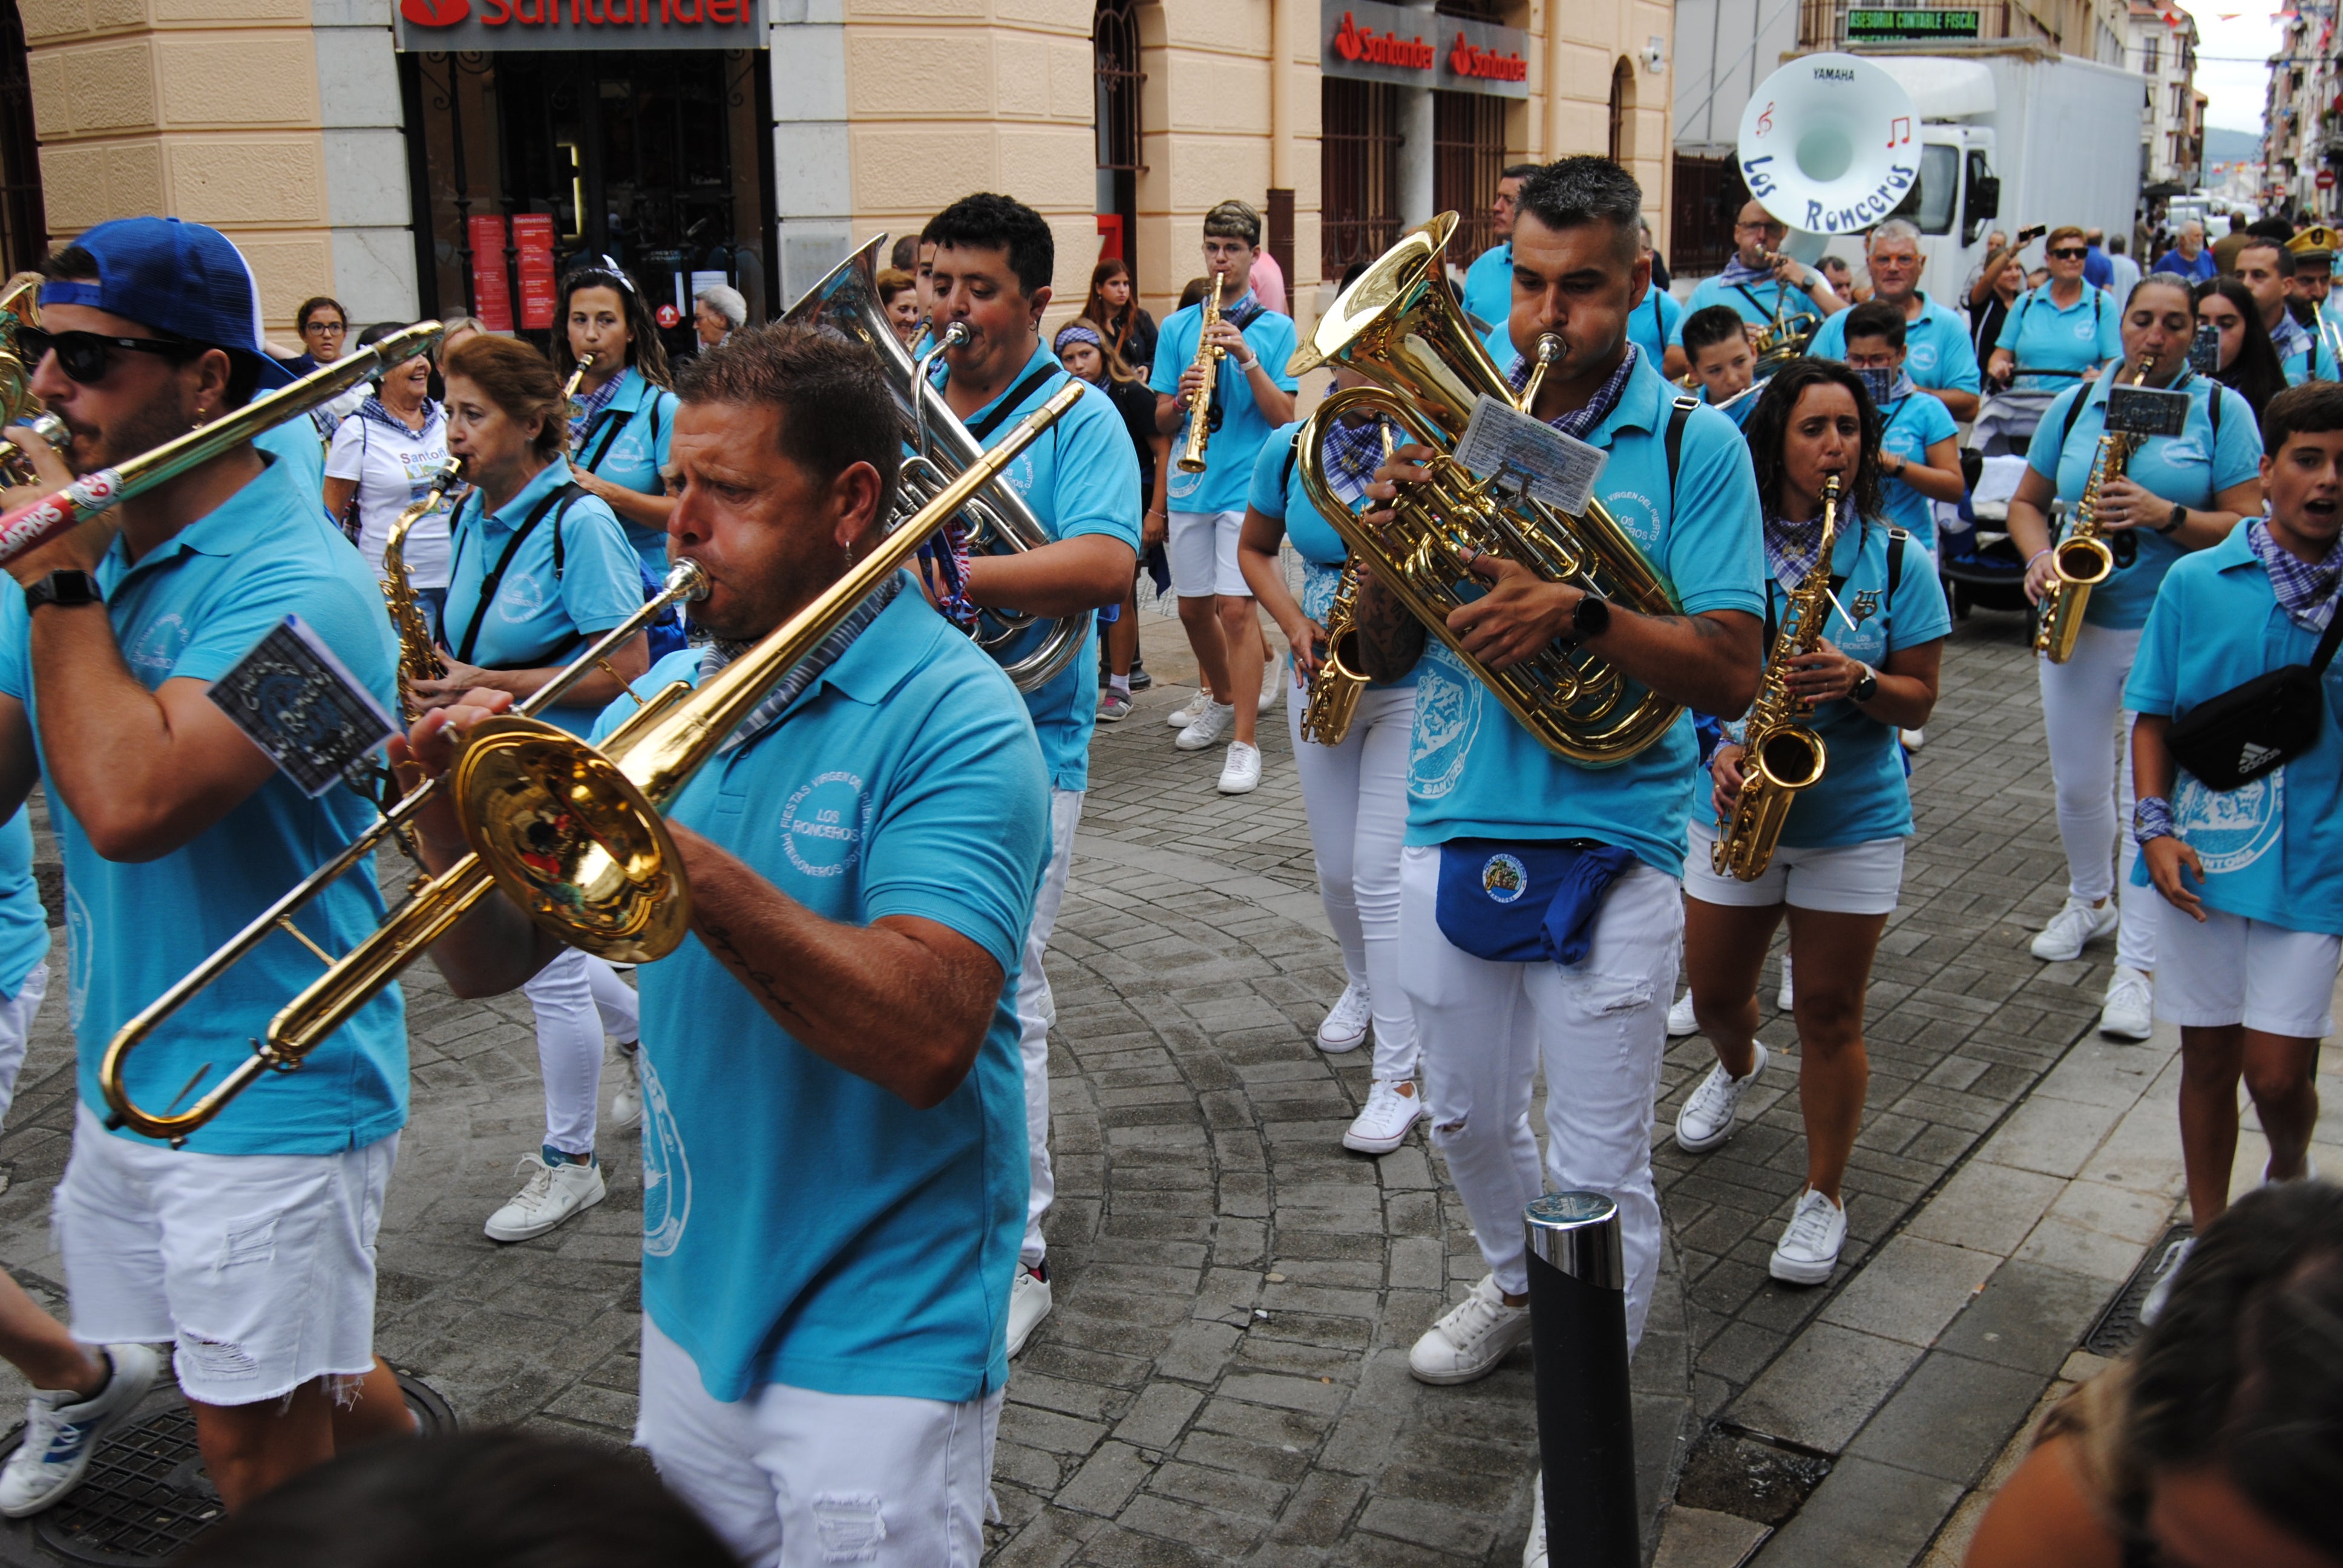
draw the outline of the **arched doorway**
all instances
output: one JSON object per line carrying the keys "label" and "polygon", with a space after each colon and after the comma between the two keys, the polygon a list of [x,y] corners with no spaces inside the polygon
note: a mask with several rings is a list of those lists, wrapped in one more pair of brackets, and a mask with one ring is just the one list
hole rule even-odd
{"label": "arched doorway", "polygon": [[1630,163],[1634,156],[1633,124],[1633,112],[1635,106],[1635,75],[1632,62],[1623,56],[1617,62],[1612,75],[1608,111],[1608,155],[1613,161],[1624,165]]}
{"label": "arched doorway", "polygon": [[34,267],[46,250],[45,214],[35,130],[25,36],[16,0],[0,0],[0,272],[11,273]]}
{"label": "arched doorway", "polygon": [[1101,258],[1118,256],[1132,266],[1136,285],[1137,178],[1141,166],[1141,95],[1144,76],[1141,67],[1141,43],[1136,12],[1138,0],[1099,0],[1093,28],[1097,200]]}

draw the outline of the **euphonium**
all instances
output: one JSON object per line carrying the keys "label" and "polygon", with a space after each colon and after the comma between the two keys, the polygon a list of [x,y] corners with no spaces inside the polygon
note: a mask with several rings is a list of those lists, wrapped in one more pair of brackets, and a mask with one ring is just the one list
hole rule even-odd
{"label": "euphonium", "polygon": [[1822,738],[1801,721],[1812,709],[1787,689],[1792,660],[1815,650],[1829,618],[1831,570],[1840,502],[1840,478],[1834,474],[1825,483],[1818,559],[1788,600],[1747,721],[1742,784],[1729,824],[1712,848],[1715,872],[1752,882],[1767,869],[1796,794],[1818,781],[1825,772],[1827,749]]}
{"label": "euphonium", "polygon": [[1210,406],[1224,350],[1211,340],[1212,328],[1221,320],[1221,302],[1223,279],[1217,272],[1201,319],[1199,347],[1192,366],[1203,372],[1203,377],[1187,401],[1188,424],[1182,449],[1175,466],[1183,473],[1202,472],[1207,467],[1206,448],[1210,435]]}
{"label": "euphonium", "polygon": [[[267,1070],[291,1071],[491,890],[501,887],[538,922],[587,952],[642,961],[671,953],[689,930],[691,902],[677,850],[659,814],[771,689],[952,515],[1080,399],[1081,383],[1064,386],[811,603],[698,689],[679,680],[654,695],[597,749],[532,718],[676,600],[705,593],[706,578],[688,558],[671,567],[665,590],[595,643],[512,715],[484,723],[468,735],[455,769],[410,792],[373,827],[132,1020],[109,1043],[99,1074],[114,1125],[182,1142]],[[278,1012],[251,1055],[182,1113],[148,1113],[132,1103],[123,1080],[129,1051],[167,1015],[228,969],[325,885],[345,873],[446,788],[452,788],[473,852],[418,888],[378,928]]]}
{"label": "euphonium", "polygon": [[[1335,363],[1374,384],[1338,391],[1324,401],[1300,434],[1302,482],[1312,500],[1349,547],[1549,750],[1586,767],[1623,762],[1661,738],[1682,709],[1629,683],[1607,660],[1582,647],[1556,642],[1510,668],[1494,672],[1465,652],[1445,622],[1449,613],[1485,587],[1463,565],[1476,551],[1519,562],[1548,581],[1570,583],[1647,616],[1676,613],[1670,588],[1598,499],[1576,518],[1469,473],[1452,456],[1479,399],[1486,396],[1513,406],[1513,394],[1457,307],[1440,270],[1440,257],[1458,219],[1449,212],[1403,236],[1339,297],[1289,368],[1293,375]],[[1334,496],[1326,477],[1323,448],[1327,435],[1344,413],[1380,412],[1414,442],[1435,449],[1425,481],[1404,487],[1388,522],[1371,529]],[[1554,349],[1543,342],[1524,398],[1533,396]]]}
{"label": "euphonium", "polygon": [[[889,236],[882,233],[851,255],[799,297],[780,318],[783,324],[824,328],[867,346],[877,357],[898,403],[910,451],[903,461],[897,488],[897,518],[909,518],[980,458],[982,449],[927,377],[926,366],[966,327],[956,322],[935,334],[935,349],[916,366],[878,302],[876,276]],[[983,608],[972,635],[1022,691],[1033,691],[1056,678],[1082,647],[1091,623],[1089,614],[1047,618],[1011,609]],[[1051,535],[1011,484],[997,482],[972,494],[960,511],[970,553],[1007,554],[1031,550],[1051,542]],[[1035,627],[1043,628],[1033,647],[1016,652]]]}
{"label": "euphonium", "polygon": [[[2099,521],[2104,487],[2108,481],[2123,477],[2141,438],[2131,434],[2102,434],[2069,532],[2052,545],[2051,561],[2056,575],[2040,601],[2035,648],[2055,665],[2067,662],[2077,641],[2092,589],[2111,576],[2116,559]],[[2145,358],[2128,385],[2138,386],[2144,381],[2154,359]]]}
{"label": "euphonium", "polygon": [[[460,465],[452,459],[441,463],[432,474],[427,493],[410,503],[395,520],[386,540],[382,560],[382,586],[386,604],[400,645],[399,673],[403,688],[407,681],[439,679],[447,673],[413,588],[404,559],[404,546],[410,530],[436,508],[448,489],[460,479]],[[420,716],[410,710],[409,720]]]}
{"label": "euphonium", "polygon": [[[1801,356],[1819,320],[1803,312],[1794,317],[1786,315],[1787,285],[1777,285],[1776,307],[1771,323],[1751,336],[1751,347],[1755,361],[1754,376],[1760,384],[1792,359]],[[1777,263],[1782,257],[1776,253],[1767,253],[1767,262]]]}
{"label": "euphonium", "polygon": [[1346,737],[1368,678],[1357,668],[1356,602],[1359,587],[1358,567],[1355,561],[1344,565],[1323,625],[1326,638],[1321,662],[1310,678],[1305,707],[1300,720],[1300,731],[1304,739],[1330,747],[1340,746]]}

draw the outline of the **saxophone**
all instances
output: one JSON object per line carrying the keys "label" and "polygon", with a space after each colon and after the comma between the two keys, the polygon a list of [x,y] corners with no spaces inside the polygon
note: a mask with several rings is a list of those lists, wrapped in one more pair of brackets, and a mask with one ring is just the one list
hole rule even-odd
{"label": "saxophone", "polygon": [[1357,669],[1356,604],[1359,588],[1359,565],[1354,558],[1344,565],[1323,627],[1326,634],[1322,659],[1310,680],[1306,704],[1300,720],[1300,732],[1304,739],[1331,748],[1341,745],[1347,735],[1368,678]]}
{"label": "saxophone", "polygon": [[[451,459],[441,464],[432,475],[426,494],[405,508],[391,526],[383,551],[381,584],[388,612],[400,646],[399,672],[403,689],[407,681],[441,678],[447,673],[413,588],[403,558],[404,545],[411,529],[437,508],[448,489],[460,480],[460,463]],[[409,721],[421,716],[410,708]]]}
{"label": "saxophone", "polygon": [[1188,425],[1182,449],[1175,466],[1182,473],[1198,473],[1207,468],[1206,447],[1210,434],[1208,413],[1212,392],[1225,351],[1211,341],[1211,329],[1221,320],[1221,300],[1223,279],[1217,274],[1201,321],[1199,348],[1192,364],[1205,374],[1187,403]]}
{"label": "saxophone", "polygon": [[588,353],[579,359],[562,391],[561,403],[564,419],[575,419],[583,413],[577,397],[579,387],[595,362],[596,355]]}
{"label": "saxophone", "polygon": [[[2099,523],[2102,492],[2107,481],[2123,477],[2142,437],[2131,434],[2109,433],[2101,437],[2068,534],[2053,543],[2051,559],[2056,576],[2040,602],[2035,649],[2056,665],[2067,662],[2077,644],[2092,589],[2111,576],[2116,560]],[[2140,386],[2154,360],[2145,357],[2129,385]]]}
{"label": "saxophone", "polygon": [[1841,484],[1835,474],[1826,478],[1818,558],[1788,601],[1747,721],[1743,780],[1729,825],[1712,848],[1714,871],[1752,882],[1766,870],[1797,792],[1817,782],[1825,770],[1826,747],[1821,737],[1799,720],[1812,710],[1787,689],[1791,660],[1815,650],[1829,618],[1831,567],[1837,531]]}

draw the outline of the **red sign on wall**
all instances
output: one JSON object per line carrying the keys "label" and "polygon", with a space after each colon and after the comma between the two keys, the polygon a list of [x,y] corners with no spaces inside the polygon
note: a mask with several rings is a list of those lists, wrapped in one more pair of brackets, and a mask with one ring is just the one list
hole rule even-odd
{"label": "red sign on wall", "polygon": [[1321,0],[1322,73],[1330,76],[1520,98],[1528,97],[1530,35],[1523,30],[1471,19],[1427,14],[1376,0]]}
{"label": "red sign on wall", "polygon": [[557,298],[553,249],[555,237],[553,216],[548,214],[519,214],[512,218],[513,239],[518,256],[521,326],[528,330],[544,329],[553,326]]}
{"label": "red sign on wall", "polygon": [[506,250],[506,220],[502,216],[471,216],[468,221],[468,235],[470,249],[475,314],[489,331],[508,332],[513,329],[513,312]]}
{"label": "red sign on wall", "polygon": [[718,48],[748,46],[757,31],[758,0],[400,0],[395,11],[395,32],[399,48],[420,50]]}

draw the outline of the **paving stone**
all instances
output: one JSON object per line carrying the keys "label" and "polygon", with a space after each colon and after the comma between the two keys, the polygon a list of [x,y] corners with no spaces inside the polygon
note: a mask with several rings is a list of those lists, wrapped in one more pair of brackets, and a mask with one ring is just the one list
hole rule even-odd
{"label": "paving stone", "polygon": [[1928,1355],[1848,1447],[1847,1454],[1966,1486],[1991,1462],[2037,1402],[2046,1382],[2042,1375],[1940,1351]]}
{"label": "paving stone", "polygon": [[1819,1322],[1797,1337],[1732,1406],[1731,1418],[1751,1431],[1825,1452],[1838,1453],[1923,1353],[1918,1346]]}
{"label": "paving stone", "polygon": [[2066,1270],[2015,1261],[2002,1264],[1982,1292],[1957,1316],[1937,1343],[1940,1349],[2047,1377],[2057,1374],[2077,1341],[2114,1293],[2109,1282]]}
{"label": "paving stone", "polygon": [[1889,1241],[1820,1315],[1824,1322],[1926,1348],[1986,1282],[2000,1260],[1995,1255],[1903,1235]]}

